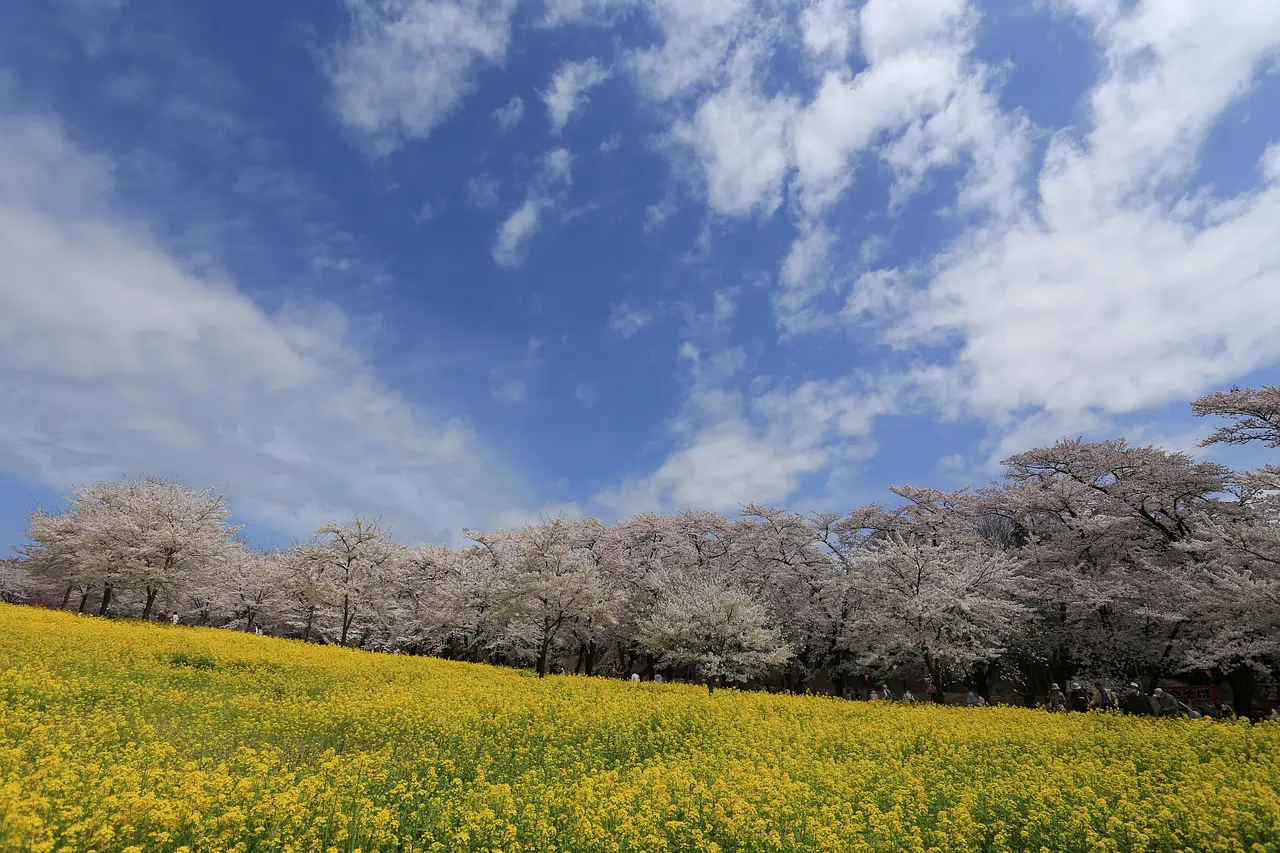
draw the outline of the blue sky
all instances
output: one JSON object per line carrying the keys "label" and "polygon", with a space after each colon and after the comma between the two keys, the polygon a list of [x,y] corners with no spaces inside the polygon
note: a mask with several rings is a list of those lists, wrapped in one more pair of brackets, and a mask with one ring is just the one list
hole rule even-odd
{"label": "blue sky", "polygon": [[[966,3],[962,0],[340,0],[262,4],[125,0],[15,0],[0,8],[0,545],[19,542],[27,508],[55,504],[69,483],[148,472],[224,489],[255,543],[287,542],[334,516],[381,514],[406,541],[437,540],[561,512],[604,517],[697,507],[729,511],[748,500],[833,512],[890,498],[890,484],[981,485],[1010,453],[1082,433],[1190,450],[1210,426],[1190,417],[1187,401],[1209,390],[1280,380],[1280,4],[1256,0],[1213,6],[1191,0]],[[1244,466],[1272,458],[1247,450],[1215,457]]]}

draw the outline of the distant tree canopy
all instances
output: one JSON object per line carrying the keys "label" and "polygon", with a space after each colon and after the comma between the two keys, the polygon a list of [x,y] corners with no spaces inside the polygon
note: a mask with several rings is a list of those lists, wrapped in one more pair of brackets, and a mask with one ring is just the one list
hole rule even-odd
{"label": "distant tree canopy", "polygon": [[[101,614],[158,617],[380,650],[390,650],[586,673],[677,670],[711,685],[767,676],[797,689],[815,674],[842,690],[858,677],[970,681],[1000,668],[1060,681],[1076,675],[1151,683],[1193,669],[1222,672],[1246,712],[1257,680],[1274,679],[1280,659],[1280,468],[1240,472],[1153,447],[1073,439],[1010,457],[1002,481],[981,489],[950,492],[907,486],[892,489],[904,503],[822,515],[749,504],[736,518],[693,510],[674,515],[640,514],[609,526],[596,519],[554,520],[513,530],[466,532],[467,547],[405,546],[373,519],[324,523],[311,540],[261,554],[236,538],[223,497],[154,478],[74,488],[61,512],[32,512],[24,559],[0,565],[0,599],[16,602],[40,586],[67,607]],[[1204,443],[1253,441],[1280,447],[1280,389],[1263,387],[1210,395],[1192,404],[1194,414],[1228,419]]]}

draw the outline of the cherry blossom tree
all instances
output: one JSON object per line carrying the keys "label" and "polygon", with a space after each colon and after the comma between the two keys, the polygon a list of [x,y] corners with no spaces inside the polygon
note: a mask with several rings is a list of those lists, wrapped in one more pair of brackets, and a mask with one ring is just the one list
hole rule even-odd
{"label": "cherry blossom tree", "polygon": [[101,616],[107,613],[117,590],[121,589],[142,595],[142,619],[150,618],[157,600],[163,595],[176,596],[208,570],[230,546],[237,528],[227,525],[230,513],[222,496],[209,489],[199,492],[187,486],[152,477],[73,488],[68,510],[56,519],[39,512],[32,515],[27,536],[35,543],[31,552],[38,564],[56,564],[73,579],[70,585],[102,587]]}
{"label": "cherry blossom tree", "polygon": [[1209,394],[1191,403],[1193,414],[1198,417],[1217,416],[1231,419],[1232,423],[1220,427],[1202,441],[1200,446],[1205,447],[1215,444],[1239,444],[1259,442],[1270,448],[1280,447],[1280,386],[1265,386],[1259,389],[1233,387],[1230,391]]}
{"label": "cherry blossom tree", "polygon": [[318,563],[319,597],[334,610],[338,620],[339,645],[346,646],[357,617],[383,615],[390,603],[387,597],[392,563],[396,556],[396,547],[388,531],[382,528],[379,521],[356,517],[346,523],[328,522],[316,531],[316,543],[310,551],[311,559]]}
{"label": "cherry blossom tree", "polygon": [[14,604],[24,602],[32,591],[34,580],[24,560],[4,559],[0,561],[0,602]]}
{"label": "cherry blossom tree", "polygon": [[516,534],[506,573],[506,592],[504,604],[508,645],[518,654],[531,654],[539,678],[546,675],[551,655],[578,620],[601,622],[610,618],[613,602],[598,563],[588,551],[579,545],[573,524],[559,518],[539,525],[526,525]]}
{"label": "cherry blossom tree", "polygon": [[806,518],[789,510],[749,505],[742,512],[752,523],[742,534],[744,547],[751,549],[751,569],[760,582],[760,592],[773,613],[778,614],[783,637],[796,653],[789,663],[790,687],[798,690],[805,678],[825,669],[841,696],[858,667],[858,660],[865,648],[858,623],[862,595],[856,582],[859,571],[856,561],[857,551],[865,545],[866,537],[859,531],[844,528],[847,517],[833,514],[815,514]]}
{"label": "cherry blossom tree", "polygon": [[95,568],[80,550],[84,539],[80,534],[76,518],[71,509],[51,515],[39,507],[29,513],[26,536],[30,542],[17,550],[27,557],[28,570],[33,577],[62,590],[61,608],[66,609],[73,593],[80,593],[79,611],[84,612],[89,596],[99,582]]}
{"label": "cherry blossom tree", "polygon": [[1193,537],[1197,517],[1221,512],[1218,496],[1231,482],[1227,468],[1151,447],[1131,447],[1123,439],[1089,444],[1074,438],[1006,459],[1006,484],[981,494],[989,509],[1003,513],[1030,542],[1022,551],[1035,575],[1039,591],[1039,629],[1028,634],[1022,651],[1045,656],[1055,681],[1082,671],[1114,677],[1146,677],[1152,687],[1176,668],[1194,639],[1199,624],[1190,617],[1194,604],[1184,578],[1196,570],[1188,553],[1177,546]]}
{"label": "cherry blossom tree", "polygon": [[[1186,665],[1217,668],[1225,673],[1240,714],[1250,714],[1257,675],[1273,673],[1280,658],[1280,468],[1268,465],[1260,469],[1234,474],[1230,490],[1235,500],[1223,502],[1224,512],[1199,514],[1197,534],[1184,550],[1199,557],[1202,570],[1196,577],[1197,612],[1203,625],[1202,636],[1186,656]],[[1217,416],[1231,420],[1204,439],[1200,445],[1259,443],[1268,448],[1280,447],[1280,385],[1260,388],[1235,389],[1202,397],[1191,404],[1195,416]]]}
{"label": "cherry blossom tree", "polygon": [[785,663],[793,653],[771,621],[764,605],[738,584],[709,572],[692,575],[668,570],[663,580],[663,590],[653,610],[640,626],[636,639],[648,650],[672,666],[693,665],[706,681],[709,691],[713,691],[716,684],[728,681],[742,682],[772,667]]}
{"label": "cherry blossom tree", "polygon": [[286,605],[288,562],[285,554],[277,549],[264,553],[256,551],[243,542],[227,555],[215,572],[217,607],[228,615],[227,627],[241,628],[247,632],[253,632],[271,619],[280,615]]}
{"label": "cherry blossom tree", "polygon": [[862,571],[862,589],[867,611],[861,622],[867,633],[867,664],[926,675],[939,685],[947,673],[967,676],[976,664],[988,664],[998,659],[1025,624],[1029,608],[1023,603],[1027,589],[1021,561],[977,541],[947,541],[917,534],[895,533],[870,545],[858,558]]}

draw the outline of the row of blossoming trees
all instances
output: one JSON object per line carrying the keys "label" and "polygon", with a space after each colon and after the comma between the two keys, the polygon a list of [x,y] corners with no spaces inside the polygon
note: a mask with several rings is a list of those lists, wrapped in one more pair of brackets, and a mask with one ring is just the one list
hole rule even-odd
{"label": "row of blossoming trees", "polygon": [[[997,669],[1059,680],[1075,675],[1153,682],[1189,670],[1211,670],[1229,683],[1244,713],[1259,682],[1273,683],[1280,651],[1280,468],[1240,473],[1157,448],[1068,440],[1007,459],[1004,479],[985,488],[955,492],[900,486],[901,507],[868,506],[843,514],[810,514],[752,505],[734,519],[708,512],[639,515],[609,526],[595,519],[553,520],[515,530],[465,534],[467,547],[402,546],[375,520],[324,524],[310,541],[262,554],[240,542],[221,496],[151,479],[75,487],[63,512],[31,514],[25,561],[0,580],[12,598],[21,578],[52,603],[90,613],[160,618],[385,650],[578,672],[675,672],[715,683],[765,676],[796,689],[813,675],[840,690],[866,675],[970,682],[982,692]],[[1193,402],[1193,412],[1229,418],[1206,442],[1280,444],[1280,387],[1219,393]]]}

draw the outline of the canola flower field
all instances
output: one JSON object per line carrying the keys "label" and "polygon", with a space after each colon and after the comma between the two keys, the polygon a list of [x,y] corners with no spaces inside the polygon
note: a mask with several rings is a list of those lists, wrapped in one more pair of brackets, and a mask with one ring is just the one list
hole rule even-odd
{"label": "canola flower field", "polygon": [[571,677],[534,678],[514,670],[315,646],[216,630],[111,621],[0,605],[0,851],[613,851],[1251,851],[1280,851],[1280,724],[1137,720],[1102,714],[1058,716],[1018,709],[963,709],[782,696]]}

